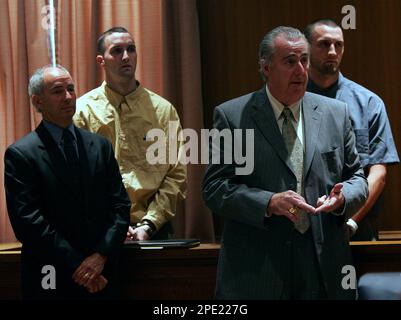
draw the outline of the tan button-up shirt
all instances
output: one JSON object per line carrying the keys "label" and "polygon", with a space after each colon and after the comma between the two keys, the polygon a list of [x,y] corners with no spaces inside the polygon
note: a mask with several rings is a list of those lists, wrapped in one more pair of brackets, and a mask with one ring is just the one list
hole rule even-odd
{"label": "tan button-up shirt", "polygon": [[[184,152],[183,142],[177,141],[176,156],[172,158],[174,163],[169,162],[169,131],[177,136],[181,130],[178,114],[173,106],[168,101],[140,85],[130,95],[122,96],[111,89],[104,82],[101,86],[87,93],[78,99],[76,113],[73,120],[77,126],[102,135],[109,139],[113,145],[115,155],[119,165],[124,184],[132,202],[131,213],[131,223],[136,223],[144,219],[152,221],[158,230],[165,222],[172,219],[176,212],[176,203],[179,198],[185,198],[186,190],[186,166],[177,161]],[[165,151],[166,163],[149,164],[145,155],[149,147],[156,142],[147,138],[147,133],[152,129],[162,129],[165,137],[159,152]]]}

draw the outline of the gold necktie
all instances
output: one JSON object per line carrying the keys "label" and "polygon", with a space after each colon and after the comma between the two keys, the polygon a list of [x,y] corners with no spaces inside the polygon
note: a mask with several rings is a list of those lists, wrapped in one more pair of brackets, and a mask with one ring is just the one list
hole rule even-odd
{"label": "gold necktie", "polygon": [[[304,195],[303,188],[303,169],[304,155],[303,148],[302,144],[298,138],[294,127],[290,121],[294,118],[291,110],[287,107],[285,107],[282,113],[284,120],[282,127],[282,134],[290,159],[291,164],[295,173],[297,181],[297,187],[296,192],[301,195]],[[298,211],[297,215],[299,220],[295,223],[295,227],[299,232],[303,233],[309,228],[310,224],[309,218],[307,213],[303,211]]]}

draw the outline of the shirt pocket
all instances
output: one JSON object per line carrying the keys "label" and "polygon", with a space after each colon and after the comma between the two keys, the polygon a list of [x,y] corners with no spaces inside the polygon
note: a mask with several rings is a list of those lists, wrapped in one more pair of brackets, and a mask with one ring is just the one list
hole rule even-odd
{"label": "shirt pocket", "polygon": [[368,154],[369,152],[369,133],[368,129],[355,129],[354,132],[355,132],[356,142],[356,148],[359,154]]}
{"label": "shirt pocket", "polygon": [[342,167],[343,167],[342,163],[343,163],[341,155],[341,148],[339,147],[334,147],[329,151],[325,151],[321,152],[321,156],[325,170],[327,171],[332,179],[332,183],[335,183],[340,180],[342,173]]}

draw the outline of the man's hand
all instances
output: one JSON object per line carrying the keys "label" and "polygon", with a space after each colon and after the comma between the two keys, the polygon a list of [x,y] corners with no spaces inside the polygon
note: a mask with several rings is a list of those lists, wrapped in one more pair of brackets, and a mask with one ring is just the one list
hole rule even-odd
{"label": "man's hand", "polygon": [[135,228],[135,229],[130,226],[127,233],[127,239],[137,241],[149,240],[150,239],[149,235],[146,231],[145,228],[147,227],[139,227]]}
{"label": "man's hand", "polygon": [[85,259],[77,269],[74,273],[72,277],[75,282],[80,285],[87,287],[90,282],[91,281],[99,276],[102,272],[107,258],[103,256],[98,253],[95,253]]}
{"label": "man's hand", "polygon": [[285,216],[293,222],[297,221],[298,219],[296,212],[300,210],[306,212],[315,213],[315,208],[312,206],[306,203],[305,199],[294,191],[289,190],[281,193],[276,193],[272,196],[268,206],[268,212],[273,213],[271,214],[281,215]]}
{"label": "man's hand", "polygon": [[100,291],[104,289],[106,286],[108,282],[108,280],[102,275],[101,275],[97,277],[88,282],[86,289],[91,293],[95,293]]}
{"label": "man's hand", "polygon": [[316,213],[325,212],[342,211],[343,206],[345,201],[344,196],[342,191],[343,185],[342,183],[337,183],[332,189],[329,196],[323,195],[322,197],[318,198],[316,209]]}

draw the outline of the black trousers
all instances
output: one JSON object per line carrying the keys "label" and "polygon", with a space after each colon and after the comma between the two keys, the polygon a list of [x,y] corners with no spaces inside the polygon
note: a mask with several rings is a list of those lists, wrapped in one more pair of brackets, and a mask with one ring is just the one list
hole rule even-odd
{"label": "black trousers", "polygon": [[325,299],[327,298],[315,249],[311,228],[309,228],[303,235],[295,229],[289,234],[283,254],[287,262],[285,269],[286,277],[286,282],[282,294],[282,299],[291,300],[308,300]]}

